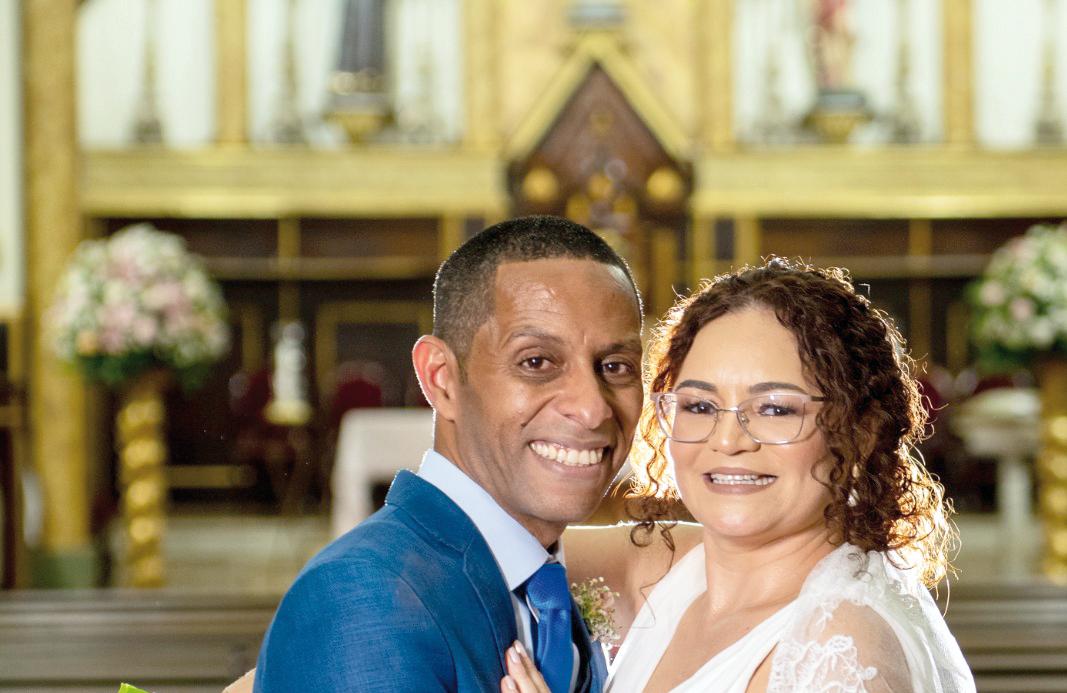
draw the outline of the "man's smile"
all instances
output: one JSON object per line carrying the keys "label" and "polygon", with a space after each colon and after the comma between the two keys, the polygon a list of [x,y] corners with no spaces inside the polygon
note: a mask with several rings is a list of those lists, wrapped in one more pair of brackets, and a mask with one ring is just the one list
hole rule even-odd
{"label": "man's smile", "polygon": [[607,447],[596,447],[588,448],[568,447],[561,444],[545,441],[533,441],[528,445],[536,454],[548,460],[569,466],[582,467],[591,466],[601,463],[606,457]]}

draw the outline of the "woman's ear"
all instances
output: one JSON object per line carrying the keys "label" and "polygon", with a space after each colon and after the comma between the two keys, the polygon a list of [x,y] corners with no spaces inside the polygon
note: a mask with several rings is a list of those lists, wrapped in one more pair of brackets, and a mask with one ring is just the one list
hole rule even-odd
{"label": "woman's ear", "polygon": [[457,388],[460,381],[459,363],[455,354],[443,340],[431,335],[424,335],[416,343],[412,352],[413,365],[423,394],[438,416],[450,421],[454,420],[457,406]]}

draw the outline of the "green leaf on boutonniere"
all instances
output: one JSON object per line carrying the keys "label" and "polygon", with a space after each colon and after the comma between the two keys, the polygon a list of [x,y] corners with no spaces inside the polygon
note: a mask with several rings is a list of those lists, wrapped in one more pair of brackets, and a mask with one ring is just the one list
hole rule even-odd
{"label": "green leaf on boutonniere", "polygon": [[614,601],[620,595],[604,584],[604,578],[590,578],[584,583],[572,583],[571,592],[580,614],[585,622],[591,638],[595,642],[610,644],[619,639],[619,634],[614,619]]}
{"label": "green leaf on boutonniere", "polygon": [[122,683],[119,688],[118,693],[148,693],[148,692],[136,687],[126,683]]}

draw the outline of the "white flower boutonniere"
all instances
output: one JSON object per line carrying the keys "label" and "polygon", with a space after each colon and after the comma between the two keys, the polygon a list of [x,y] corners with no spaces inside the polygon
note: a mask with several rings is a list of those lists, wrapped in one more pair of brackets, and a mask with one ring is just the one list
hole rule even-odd
{"label": "white flower boutonniere", "polygon": [[592,641],[611,645],[620,638],[614,619],[614,601],[619,595],[604,584],[604,578],[592,578],[583,583],[572,583],[571,592],[579,612],[586,624]]}

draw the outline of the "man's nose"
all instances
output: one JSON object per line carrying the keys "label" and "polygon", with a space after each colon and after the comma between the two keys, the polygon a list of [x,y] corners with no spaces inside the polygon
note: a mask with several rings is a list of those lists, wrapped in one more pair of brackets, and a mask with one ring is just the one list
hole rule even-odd
{"label": "man's nose", "polygon": [[600,377],[594,372],[572,372],[565,380],[564,389],[559,398],[559,405],[562,414],[580,424],[588,430],[596,429],[613,415],[613,410],[605,392],[605,386]]}
{"label": "man's nose", "polygon": [[719,414],[719,419],[708,441],[712,448],[721,453],[730,455],[755,450],[759,444],[744,430],[739,419],[737,412],[731,411],[724,411]]}

